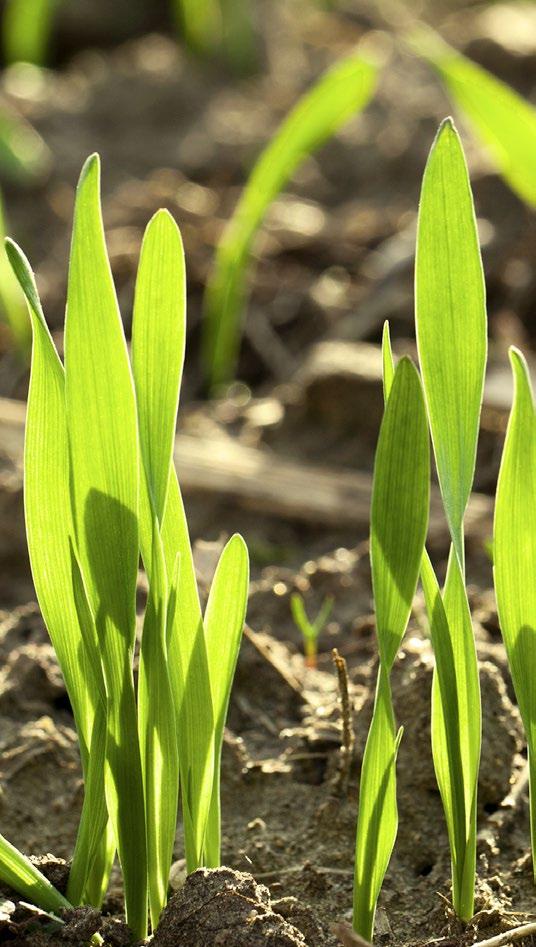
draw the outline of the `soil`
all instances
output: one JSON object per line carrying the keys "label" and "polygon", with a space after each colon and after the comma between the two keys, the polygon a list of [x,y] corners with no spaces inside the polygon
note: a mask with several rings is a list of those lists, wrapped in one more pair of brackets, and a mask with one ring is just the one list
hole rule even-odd
{"label": "soil", "polygon": [[[370,472],[382,404],[374,367],[383,319],[390,318],[397,352],[413,352],[412,273],[415,223],[420,177],[437,124],[450,107],[431,75],[393,42],[374,4],[332,11],[265,1],[257,6],[260,72],[239,79],[220,63],[201,63],[176,45],[160,3],[147,17],[140,2],[129,26],[118,11],[115,27],[83,30],[84,4],[76,28],[72,8],[60,23],[53,69],[39,74],[12,68],[1,77],[1,94],[35,126],[51,153],[49,173],[32,185],[2,180],[12,232],[35,265],[44,305],[60,349],[73,189],[85,155],[99,149],[103,159],[103,205],[112,265],[123,313],[129,313],[142,229],[154,209],[166,204],[183,229],[189,277],[189,338],[181,420],[183,430],[219,434],[297,461]],[[250,545],[253,567],[248,623],[235,680],[223,755],[223,870],[184,877],[179,826],[172,879],[175,889],[154,947],[292,945],[335,947],[342,942],[334,926],[351,918],[353,856],[359,774],[372,705],[377,662],[366,527],[325,528],[214,498],[186,497],[192,534],[196,541],[200,575],[207,578],[221,536],[240,529]],[[498,627],[486,541],[491,533],[491,521],[468,541],[467,568],[481,672],[484,741],[480,776],[477,915],[467,928],[456,922],[450,906],[448,842],[431,759],[429,706],[433,662],[422,602],[419,596],[392,679],[397,720],[405,729],[398,765],[400,827],[378,910],[375,942],[390,947],[433,943],[469,945],[526,919],[534,910],[526,773],[526,748]],[[19,534],[20,466],[0,453],[0,552],[0,830],[26,853],[55,855],[42,866],[61,885],[74,841],[82,799],[80,764],[69,701],[34,596]],[[323,66],[371,31],[387,62],[374,104],[298,172],[285,195],[275,202],[260,237],[238,384],[212,405],[201,401],[198,355],[201,294],[217,239],[254,157],[297,94]],[[488,286],[491,366],[502,366],[507,343],[534,348],[534,220],[491,169],[470,137],[464,134],[472,174]],[[529,39],[534,19],[530,6],[440,3],[423,7],[445,36],[529,97],[533,80],[536,48]],[[0,942],[25,945],[80,943],[97,928],[109,943],[123,944],[119,874],[115,871],[103,916],[85,911],[74,914],[63,927],[19,904],[11,891],[0,902]],[[335,600],[315,669],[306,666],[289,605],[291,592],[300,591],[312,616],[328,594]],[[486,405],[475,486],[492,494],[506,421],[505,410]],[[28,371],[14,355],[5,330],[0,339],[0,397],[25,398]],[[341,705],[332,654],[334,646],[347,661],[354,745],[348,768],[342,748]],[[446,530],[430,551],[441,574],[448,547]]]}

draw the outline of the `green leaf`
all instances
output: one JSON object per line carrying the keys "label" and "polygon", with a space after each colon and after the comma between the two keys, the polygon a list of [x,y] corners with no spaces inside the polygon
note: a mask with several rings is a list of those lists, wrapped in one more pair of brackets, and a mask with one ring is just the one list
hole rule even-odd
{"label": "green leaf", "polygon": [[44,910],[60,914],[63,910],[72,908],[70,902],[56,890],[44,875],[21,853],[0,834],[0,880],[24,896],[31,902]]}
{"label": "green leaf", "polygon": [[437,70],[452,99],[467,119],[473,131],[487,149],[502,175],[515,192],[532,206],[536,206],[536,112],[533,106],[519,95],[505,83],[446,44],[437,35],[427,31],[414,37],[413,44],[419,53],[425,56]]}
{"label": "green leaf", "polygon": [[[401,732],[396,736],[389,679],[390,671],[407,626],[420,568],[428,522],[430,466],[427,420],[421,383],[415,367],[408,358],[403,358],[396,367],[381,427],[375,460],[371,515],[371,562],[380,666],[373,716],[364,756],[360,784],[355,866],[353,926],[359,935],[369,941],[372,937],[376,904],[392,852],[398,825],[395,764]],[[388,334],[384,332],[384,353],[387,389],[392,363]]]}
{"label": "green leaf", "polygon": [[3,44],[6,61],[10,63],[22,61],[40,65],[45,65],[55,12],[60,0],[26,0],[22,3],[17,0],[7,0],[3,17],[2,28]]}
{"label": "green leaf", "polygon": [[253,239],[271,203],[284,187],[300,163],[334,134],[351,116],[365,107],[374,92],[378,71],[376,66],[354,53],[336,64],[303,96],[285,119],[255,165],[233,215],[224,232],[218,246],[214,266],[205,292],[203,342],[205,372],[211,385],[215,386],[231,379],[235,368],[239,347],[243,308],[246,296],[247,272]]}
{"label": "green leaf", "polygon": [[179,231],[168,213],[160,210],[149,224],[144,238],[137,279],[133,324],[133,365],[140,422],[140,444],[143,463],[140,498],[140,540],[145,567],[152,583],[154,548],[154,515],[160,521],[165,570],[169,594],[166,631],[168,646],[167,666],[176,720],[176,731],[181,779],[187,865],[190,872],[204,863],[203,848],[212,792],[214,757],[214,726],[204,628],[186,518],[173,461],[173,449],[186,328],[184,257]]}
{"label": "green leaf", "polygon": [[371,564],[379,647],[382,664],[389,671],[399,648],[408,621],[419,572],[428,522],[429,494],[429,454],[427,421],[420,379],[412,362],[406,357],[399,361],[381,427],[375,461],[371,511]]}
{"label": "green leaf", "polygon": [[212,583],[204,617],[208,663],[214,719],[214,773],[212,795],[205,844],[205,860],[208,867],[220,866],[220,767],[224,727],[245,619],[249,585],[249,563],[247,547],[240,534],[235,534],[229,541],[222,552]]}
{"label": "green leaf", "polygon": [[97,630],[106,689],[108,725],[106,747],[105,791],[124,877],[127,920],[137,938],[147,936],[147,864],[144,798],[132,667],[136,618],[135,599],[139,548],[138,525],[138,443],[136,405],[125,339],[106,251],[100,207],[99,186],[100,169],[97,156],[90,157],[83,168],[77,192],[69,273],[65,334],[66,407],[72,468],[72,489],[77,547]]}
{"label": "green leaf", "polygon": [[179,774],[176,701],[172,687],[168,656],[168,598],[169,581],[159,525],[164,516],[171,471],[177,411],[185,341],[185,279],[184,256],[179,230],[168,212],[159,210],[148,224],[143,241],[136,283],[132,337],[132,353],[140,433],[140,537],[142,554],[149,579],[149,596],[141,643],[138,701],[138,717],[146,804],[149,894],[152,927],[154,931],[166,901],[177,819]]}
{"label": "green leaf", "polygon": [[383,368],[382,372],[383,382],[384,402],[387,402],[393,383],[395,369],[391,344],[389,323],[386,319],[384,323],[382,335],[382,360]]}
{"label": "green leaf", "polygon": [[10,264],[4,244],[6,233],[6,227],[3,201],[0,194],[0,298],[2,313],[9,327],[15,346],[24,360],[28,359],[31,345],[32,330],[24,297]]}
{"label": "green leaf", "polygon": [[359,798],[354,883],[354,897],[353,928],[367,943],[372,941],[377,901],[390,860],[398,829],[398,812],[396,794],[396,759],[402,735],[402,728],[396,735],[388,673],[380,667],[372,721],[368,735],[363,759]]}
{"label": "green leaf", "polygon": [[536,633],[536,590],[534,580],[536,573],[536,416],[528,368],[522,353],[511,347],[510,356],[515,384],[514,401],[508,425],[497,489],[493,540],[494,558],[494,577],[500,626],[506,648],[515,691],[526,734],[530,767],[531,829],[533,864],[536,879],[536,691],[534,686],[536,667],[534,642]]}
{"label": "green leaf", "polygon": [[146,229],[142,246],[136,283],[132,332],[132,362],[135,381],[140,434],[140,448],[154,509],[160,523],[163,517],[173,454],[177,412],[185,345],[186,278],[183,247],[179,229],[170,214],[161,209],[153,217]]}
{"label": "green leaf", "polygon": [[451,547],[445,590],[442,598],[428,555],[424,554],[421,574],[436,663],[434,671],[432,694],[432,750],[435,770],[444,808],[451,851],[453,883],[453,905],[459,917],[467,922],[473,916],[476,860],[476,803],[481,741],[481,705],[477,658],[468,601],[457,555]]}
{"label": "green leaf", "polygon": [[[108,819],[105,802],[103,776],[105,741],[105,693],[93,617],[90,612],[73,548],[74,530],[71,511],[68,437],[66,424],[64,371],[46,323],[32,271],[26,258],[16,244],[7,240],[6,254],[27,301],[33,332],[33,348],[25,436],[25,513],[28,545],[33,578],[40,607],[65,680],[76,723],[86,786],[82,818],[69,879],[69,899],[75,904],[84,898],[84,890],[98,847],[106,845],[105,834]],[[104,864],[100,878],[93,877],[93,884],[103,895],[108,877]]]}
{"label": "green leaf", "polygon": [[416,260],[416,325],[419,356],[441,491],[446,514],[456,552],[463,567],[463,518],[473,481],[487,350],[485,292],[472,197],[462,147],[451,120],[447,119],[441,126],[431,151],[424,175],[419,213]]}
{"label": "green leaf", "polygon": [[152,548],[153,556],[148,603],[145,616],[141,645],[138,693],[139,731],[145,794],[147,830],[149,898],[152,928],[156,929],[162,911],[166,904],[170,869],[172,860],[177,818],[179,779],[179,764],[174,701],[168,670],[167,647],[167,622],[168,590],[165,563],[162,546],[155,517]]}

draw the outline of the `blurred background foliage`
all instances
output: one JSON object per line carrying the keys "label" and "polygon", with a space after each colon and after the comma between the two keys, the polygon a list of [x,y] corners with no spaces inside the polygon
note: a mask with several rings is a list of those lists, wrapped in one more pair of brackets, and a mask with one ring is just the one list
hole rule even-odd
{"label": "blurred background foliage", "polygon": [[[403,339],[411,334],[413,246],[419,182],[438,121],[452,110],[464,136],[475,193],[488,282],[492,339],[500,353],[504,338],[533,346],[534,223],[530,207],[536,191],[534,95],[536,52],[536,5],[527,1],[462,3],[457,0],[292,0],[37,0],[5,0],[1,7],[0,178],[3,200],[0,227],[21,242],[34,262],[52,330],[62,321],[73,186],[85,155],[97,149],[103,157],[104,206],[112,265],[128,330],[134,270],[143,223],[157,206],[168,205],[183,230],[188,265],[190,353],[186,397],[206,391],[199,364],[203,297],[218,246],[249,176],[285,118],[328,68],[355,52],[377,69],[377,89],[315,150],[309,147],[264,195],[259,175],[251,177],[259,202],[258,233],[242,262],[251,289],[237,374],[253,391],[294,380],[318,340],[379,342],[383,318],[391,318],[394,335]],[[0,395],[24,397],[29,339],[24,306],[0,256],[0,305],[6,322],[0,334]]]}

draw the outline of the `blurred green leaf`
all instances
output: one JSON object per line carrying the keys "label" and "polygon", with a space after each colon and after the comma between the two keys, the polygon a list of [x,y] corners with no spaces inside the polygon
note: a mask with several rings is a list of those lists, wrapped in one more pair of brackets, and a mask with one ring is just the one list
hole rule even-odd
{"label": "blurred green leaf", "polygon": [[536,690],[534,684],[536,677],[536,585],[534,579],[536,572],[536,415],[528,368],[522,353],[512,347],[510,354],[515,386],[514,401],[508,425],[497,489],[493,541],[495,586],[500,626],[506,648],[515,691],[524,725],[528,746],[530,785],[531,835],[534,874],[536,879]]}
{"label": "blurred green leaf", "polygon": [[364,108],[375,90],[378,70],[375,65],[354,53],[336,64],[302,97],[284,120],[276,133],[255,164],[236,208],[219,242],[213,268],[205,291],[203,340],[204,370],[212,387],[232,379],[236,364],[240,342],[242,315],[246,294],[248,267],[253,239],[271,203],[288,181],[301,162],[335,133],[350,117]]}

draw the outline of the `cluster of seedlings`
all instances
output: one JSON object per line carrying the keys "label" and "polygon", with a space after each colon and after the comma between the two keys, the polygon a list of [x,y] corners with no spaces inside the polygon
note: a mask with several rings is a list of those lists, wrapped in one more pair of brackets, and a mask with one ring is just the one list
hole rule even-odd
{"label": "cluster of seedlings", "polygon": [[[25,451],[25,513],[32,571],[39,603],[65,679],[79,738],[86,793],[65,897],[24,856],[0,836],[0,879],[45,911],[57,915],[74,904],[102,905],[116,852],[122,869],[127,923],[137,941],[156,929],[167,899],[180,790],[187,871],[220,865],[220,762],[224,725],[245,615],[248,586],[248,554],[241,536],[233,536],[221,554],[205,610],[201,609],[185,515],[172,457],[185,339],[185,271],[181,236],[169,213],[160,210],[149,223],[142,244],[135,295],[130,359],[106,251],[100,206],[98,157],[92,156],[83,169],[77,191],[69,271],[64,365],[47,327],[29,263],[15,244],[7,240],[7,255],[27,302],[34,333]],[[424,591],[435,661],[431,701],[433,758],[451,846],[453,907],[463,922],[474,915],[477,790],[481,740],[479,675],[465,577],[464,516],[472,486],[487,352],[485,292],[472,197],[462,147],[450,118],[440,128],[424,174],[419,216],[416,261],[416,327],[420,372],[408,357],[394,366],[387,325],[383,341],[385,410],[375,458],[370,545],[379,660],[375,705],[361,771],[355,857],[354,929],[364,940],[372,940],[376,905],[397,833],[396,758],[403,737],[394,720],[389,677],[405,632],[419,577]],[[493,557],[499,615],[527,740],[532,777],[536,763],[535,637],[536,621],[536,417],[525,360],[512,349],[515,393],[497,492]],[[451,543],[446,582],[441,589],[426,550],[430,484],[430,435]],[[136,680],[133,671],[136,630],[136,586],[140,556],[149,584]],[[328,601],[315,621],[309,622],[300,599],[292,605],[314,661],[317,637],[332,605]],[[237,272],[260,213],[250,208],[248,239],[233,243],[236,270],[227,291],[237,293]],[[536,795],[531,796],[533,851],[536,847]]]}

